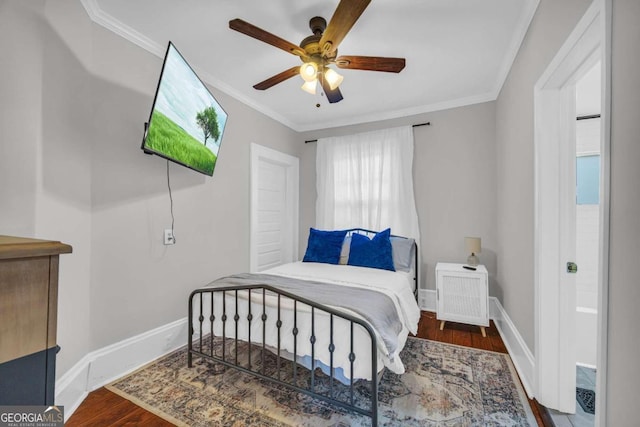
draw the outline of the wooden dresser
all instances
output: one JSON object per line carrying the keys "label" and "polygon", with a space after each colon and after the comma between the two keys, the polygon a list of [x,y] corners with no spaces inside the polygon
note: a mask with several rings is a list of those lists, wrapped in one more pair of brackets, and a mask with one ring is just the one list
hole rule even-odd
{"label": "wooden dresser", "polygon": [[72,247],[61,242],[5,236],[0,236],[0,405],[54,405],[55,361],[57,349],[56,340],[59,254],[72,253]]}

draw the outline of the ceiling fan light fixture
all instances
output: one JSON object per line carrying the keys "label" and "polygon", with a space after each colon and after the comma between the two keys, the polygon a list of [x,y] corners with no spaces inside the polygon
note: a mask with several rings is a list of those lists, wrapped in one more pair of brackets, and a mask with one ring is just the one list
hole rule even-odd
{"label": "ceiling fan light fixture", "polygon": [[308,93],[314,95],[316,94],[317,83],[317,79],[316,79],[309,81],[305,81],[305,83],[301,86],[302,90],[303,90]]}
{"label": "ceiling fan light fixture", "polygon": [[331,90],[335,90],[342,82],[344,78],[344,77],[331,68],[326,68],[326,71],[324,72],[324,76]]}
{"label": "ceiling fan light fixture", "polygon": [[[340,0],[328,25],[323,17],[314,16],[308,23],[313,35],[305,37],[299,45],[294,44],[243,20],[238,18],[229,21],[229,28],[301,58],[302,66],[295,65],[253,86],[257,90],[264,90],[291,78],[299,73],[305,82],[303,89],[310,93],[323,92],[328,102],[332,104],[339,102],[344,99],[339,87],[344,78],[334,70],[329,69],[328,65],[332,64],[341,69],[364,70],[399,73],[405,66],[405,58],[378,57],[368,56],[337,56],[339,45],[372,0]],[[320,79],[320,89],[316,88]]]}
{"label": "ceiling fan light fixture", "polygon": [[318,68],[317,64],[313,62],[308,62],[303,64],[300,68],[300,74],[305,81],[306,82],[311,82],[316,80]]}

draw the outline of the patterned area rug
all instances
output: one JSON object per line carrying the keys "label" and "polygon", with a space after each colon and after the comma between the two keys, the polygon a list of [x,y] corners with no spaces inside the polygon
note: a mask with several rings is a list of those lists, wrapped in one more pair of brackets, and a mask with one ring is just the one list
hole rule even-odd
{"label": "patterned area rug", "polygon": [[[193,368],[187,368],[187,350],[183,348],[159,359],[127,376],[112,383],[107,388],[138,405],[179,426],[368,426],[372,424],[370,418],[334,407],[322,401],[237,371],[195,358]],[[405,375],[397,375],[385,370],[379,385],[379,426],[537,426],[536,422],[508,355],[410,337],[401,355],[406,367]],[[365,380],[354,386],[358,401],[365,402],[369,387]],[[324,375],[317,370],[315,377],[318,384],[322,384]],[[298,378],[303,371],[309,374],[307,369],[298,369]],[[264,366],[270,366],[273,360],[267,360]]]}

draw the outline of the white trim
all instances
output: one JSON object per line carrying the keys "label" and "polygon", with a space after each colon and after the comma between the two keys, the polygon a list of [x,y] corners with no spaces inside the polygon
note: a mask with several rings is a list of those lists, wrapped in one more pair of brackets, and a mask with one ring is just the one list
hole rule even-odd
{"label": "white trim", "polygon": [[301,132],[329,129],[337,127],[374,122],[399,118],[415,115],[461,107],[471,105],[494,101],[497,99],[497,94],[493,91],[465,97],[431,104],[423,105],[397,110],[367,114],[322,122],[318,121],[308,125],[300,125],[292,127],[292,129]]}
{"label": "white trim", "polygon": [[594,365],[587,364],[578,362],[577,361],[576,365],[582,367],[591,369],[596,370],[597,370],[596,366]]}
{"label": "white trim", "polygon": [[[170,323],[91,352],[84,357],[56,381],[56,405],[65,405],[65,423],[80,405],[89,393],[111,382],[184,345],[184,338],[187,334],[187,318],[183,318]],[[530,385],[534,366],[533,357],[522,337],[496,297],[489,297],[490,317],[494,322],[507,349],[529,398],[534,396]],[[420,309],[436,312],[436,291],[421,289],[418,294],[427,304]]]}
{"label": "white trim", "polygon": [[187,334],[187,318],[184,318],[91,352],[85,356],[56,381],[56,391],[55,404],[65,406],[65,423],[89,393],[141,367],[148,363],[185,345],[185,338]]}
{"label": "white trim", "polygon": [[[535,397],[533,385],[534,384],[535,360],[532,353],[514,324],[496,297],[489,297],[489,315],[491,320],[493,320],[496,327],[512,360],[527,395],[531,399]],[[419,294],[420,310],[436,312],[436,291],[431,289],[420,289]]]}
{"label": "white trim", "polygon": [[576,153],[576,157],[584,157],[591,156],[600,155],[600,152],[598,151],[586,151],[582,152]]}
{"label": "white trim", "polygon": [[576,312],[587,314],[597,314],[597,309],[590,308],[586,307],[576,307]]}
{"label": "white trim", "polygon": [[102,10],[99,6],[97,0],[80,0],[90,18],[94,22],[98,24],[149,52],[161,58],[165,56],[166,46],[162,46],[145,36],[141,33],[121,22]]}
{"label": "white trim", "polygon": [[[551,61],[534,86],[538,91],[546,87],[560,87],[565,85],[568,76],[563,76],[555,72],[562,67],[574,68],[576,63],[581,65],[589,54],[600,44],[600,38],[598,33],[589,33],[588,31],[594,23],[599,25],[600,10],[599,1],[595,0],[587,10],[565,42]],[[589,66],[583,66],[584,73],[588,72]]]}
{"label": "white trim", "polygon": [[600,7],[599,13],[602,24],[601,35],[602,40],[601,97],[602,102],[601,121],[601,135],[600,218],[600,234],[599,275],[597,332],[596,371],[596,390],[597,395],[595,413],[595,427],[606,427],[607,411],[607,371],[608,357],[607,353],[608,343],[608,304],[609,280],[610,182],[611,123],[611,65],[612,11],[612,0],[594,0]]}
{"label": "white trim", "polygon": [[[568,337],[564,326],[572,323],[575,313],[568,297],[569,290],[564,284],[564,279],[559,273],[558,260],[566,261],[560,247],[563,240],[562,210],[559,201],[558,183],[567,161],[550,161],[560,157],[561,152],[556,141],[563,140],[563,127],[570,118],[560,110],[563,90],[571,86],[598,61],[602,61],[603,73],[602,103],[601,174],[601,215],[607,215],[609,207],[608,197],[609,145],[609,92],[610,50],[606,44],[610,28],[606,26],[609,0],[595,0],[591,5],[540,77],[534,88],[535,114],[534,124],[535,176],[534,270],[535,304],[536,394],[539,402],[545,406],[565,412],[572,412],[571,406],[576,407],[570,379],[575,383],[575,353],[571,356],[572,349],[564,345]],[[608,216],[600,221],[600,260],[601,274],[599,278],[597,382],[596,389],[598,396],[596,425],[604,425],[604,412],[606,396],[604,384],[606,365],[606,305],[608,254]]]}
{"label": "white trim", "polygon": [[530,399],[535,398],[534,384],[535,374],[535,359],[523,338],[510,318],[496,297],[490,297],[490,317],[494,322],[517,371],[526,393]]}
{"label": "white trim", "polygon": [[437,300],[436,296],[437,294],[435,290],[425,289],[420,289],[418,294],[419,298],[418,303],[420,310],[427,311],[436,312],[437,306]]}
{"label": "white trim", "polygon": [[65,423],[80,405],[88,395],[87,384],[87,380],[89,373],[90,359],[90,355],[86,355],[56,381],[55,388],[55,404],[64,406],[65,410]]}
{"label": "white trim", "polygon": [[[100,8],[96,0],[80,0],[85,9],[90,19],[95,23],[107,29],[160,58],[164,57],[166,50],[166,45],[161,45],[148,38],[131,27],[114,18]],[[243,103],[292,129],[297,130],[294,123],[293,123],[277,112],[266,108],[220,80],[214,77],[200,68],[190,64],[202,80]]]}
{"label": "white trim", "polygon": [[108,346],[91,353],[93,357],[90,367],[88,379],[88,389],[92,391],[105,385],[137,369],[147,363],[184,345],[187,334],[187,320],[184,318]]}
{"label": "white trim", "polygon": [[[391,119],[471,105],[486,102],[495,101],[508,75],[539,4],[539,0],[527,0],[527,4],[516,26],[516,30],[496,75],[496,80],[492,90],[488,92],[452,100],[407,108],[388,112],[382,112],[362,115],[345,119],[339,119],[309,124],[294,123],[278,112],[261,104],[250,98],[203,70],[191,64],[198,75],[202,80],[256,110],[298,132],[303,132],[378,121]],[[97,0],[80,0],[91,20],[138,46],[161,58],[165,55],[165,48],[152,40],[103,11],[99,6]]]}
{"label": "white trim", "polygon": [[251,142],[250,153],[250,241],[249,272],[258,272],[258,261],[257,246],[258,214],[255,208],[258,204],[259,164],[263,161],[285,167],[286,171],[286,223],[290,225],[288,239],[292,246],[286,249],[287,258],[285,262],[298,261],[299,191],[299,158]]}
{"label": "white trim", "polygon": [[504,57],[499,72],[498,70],[496,86],[493,92],[496,100],[506,80],[517,55],[523,42],[527,32],[539,5],[539,0],[529,0],[526,8],[521,16],[516,29],[516,34],[511,40],[511,44]]}

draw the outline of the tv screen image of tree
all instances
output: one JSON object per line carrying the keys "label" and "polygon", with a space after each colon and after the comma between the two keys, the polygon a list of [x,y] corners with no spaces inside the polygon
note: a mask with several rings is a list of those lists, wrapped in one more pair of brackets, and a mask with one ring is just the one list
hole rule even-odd
{"label": "tv screen image of tree", "polygon": [[227,117],[226,113],[173,45],[170,42],[149,124],[148,132],[142,148],[148,150],[207,175],[211,176],[214,170]]}

